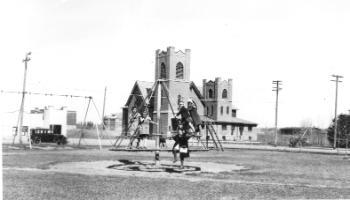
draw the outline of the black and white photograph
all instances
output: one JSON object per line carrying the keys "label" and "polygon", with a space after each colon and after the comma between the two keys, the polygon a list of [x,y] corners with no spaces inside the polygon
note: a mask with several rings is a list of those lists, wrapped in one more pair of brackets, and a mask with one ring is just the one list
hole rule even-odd
{"label": "black and white photograph", "polygon": [[188,200],[289,199],[350,199],[350,1],[341,0],[101,0],[4,0],[0,2],[0,105],[1,163],[2,171],[0,181],[2,200],[120,200],[184,199]]}

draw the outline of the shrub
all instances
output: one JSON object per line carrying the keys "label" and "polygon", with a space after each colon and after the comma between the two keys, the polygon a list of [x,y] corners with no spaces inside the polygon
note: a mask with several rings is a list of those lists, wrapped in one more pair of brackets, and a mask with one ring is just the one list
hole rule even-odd
{"label": "shrub", "polygon": [[297,147],[299,143],[300,146],[306,146],[308,145],[307,140],[307,138],[293,137],[291,137],[289,141],[289,146],[292,147]]}
{"label": "shrub", "polygon": [[[338,116],[337,137],[336,147],[339,147],[344,148],[348,146],[349,148],[350,144],[350,115],[341,114],[339,115]],[[335,120],[333,120],[331,124],[327,130],[328,141],[332,144],[334,144],[334,134],[335,124]]]}

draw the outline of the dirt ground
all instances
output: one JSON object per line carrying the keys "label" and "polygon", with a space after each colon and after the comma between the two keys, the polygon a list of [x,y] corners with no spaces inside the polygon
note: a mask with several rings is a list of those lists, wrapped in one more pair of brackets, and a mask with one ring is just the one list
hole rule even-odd
{"label": "dirt ground", "polygon": [[[194,173],[178,173],[123,170],[111,166],[120,165],[122,160],[136,161],[152,165],[154,153],[150,152],[117,152],[108,150],[64,148],[57,149],[51,148],[36,149],[30,151],[11,148],[3,146],[3,199],[304,199],[308,198],[319,199],[350,199],[350,161],[343,156],[300,153],[262,151],[244,150],[234,150],[222,152],[211,151],[207,152],[192,152],[190,158],[186,160],[186,165],[200,167],[202,171]],[[173,164],[171,153],[161,152],[161,163],[176,168],[179,163]]]}

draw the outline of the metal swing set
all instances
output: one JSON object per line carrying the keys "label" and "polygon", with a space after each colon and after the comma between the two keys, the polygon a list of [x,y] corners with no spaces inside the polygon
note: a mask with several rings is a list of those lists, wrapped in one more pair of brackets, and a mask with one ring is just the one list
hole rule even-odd
{"label": "metal swing set", "polygon": [[[84,118],[83,124],[86,124],[86,120],[91,103],[92,103],[95,109],[97,115],[100,120],[102,120],[101,116],[92,96],[83,96],[67,94],[60,94],[48,93],[28,92],[23,92],[25,94],[32,95],[53,96],[63,97],[68,98],[79,98],[88,99],[88,103]],[[12,145],[16,144],[15,143],[16,138],[18,135],[19,140],[19,144],[23,145],[22,144],[22,140],[21,138],[22,134],[19,130],[23,130],[21,121],[23,121],[23,103],[23,97],[22,99],[21,108],[19,114],[16,130],[14,135],[13,136],[13,140]],[[29,145],[29,149],[33,149],[32,148],[35,143],[35,142],[31,136],[31,133],[28,129],[27,138]],[[96,132],[100,149],[102,149],[101,138],[103,135],[99,132],[97,123],[96,126]],[[80,135],[78,145],[79,147],[82,142],[84,138],[84,128],[81,128],[80,133]],[[0,91],[3,93],[18,93],[18,94],[22,93],[22,92],[12,91]],[[22,128],[17,128],[19,126]]]}
{"label": "metal swing set", "polygon": [[[162,79],[158,79],[154,84],[151,89],[151,90],[143,100],[138,108],[144,108],[146,114],[148,115],[148,109],[151,99],[157,90],[157,96],[156,94],[157,101],[156,110],[156,121],[148,120],[153,124],[157,126],[157,133],[151,135],[155,137],[155,147],[150,149],[134,149],[130,148],[134,140],[139,137],[139,133],[138,129],[141,127],[137,127],[135,131],[129,135],[122,136],[117,136],[115,141],[113,145],[112,151],[133,151],[131,152],[146,151],[155,152],[155,158],[156,164],[159,163],[159,151],[165,151],[170,152],[174,150],[170,149],[160,149],[160,136],[162,136],[161,131],[160,121],[161,99],[161,92],[158,91],[163,91],[167,99],[174,119],[172,125],[173,133],[177,134],[182,129],[178,127],[180,126],[176,126],[177,121],[176,118],[176,114],[172,105],[169,95],[169,91],[166,85]],[[201,148],[194,148],[189,151],[209,151],[208,140],[208,134],[210,134],[213,141],[214,149],[223,151],[223,147],[213,127],[211,122],[203,122],[206,128],[207,141],[206,145],[201,142],[200,136],[196,136],[192,134],[191,137],[195,137],[197,140],[197,147],[199,146]],[[130,139],[127,147],[121,145],[125,139]],[[131,127],[131,123],[129,123],[127,128],[125,132],[127,133]]]}

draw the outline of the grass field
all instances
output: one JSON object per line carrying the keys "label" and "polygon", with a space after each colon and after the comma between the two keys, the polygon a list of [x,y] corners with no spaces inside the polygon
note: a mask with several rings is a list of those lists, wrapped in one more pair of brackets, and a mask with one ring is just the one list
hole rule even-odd
{"label": "grass field", "polygon": [[[12,150],[3,146],[3,199],[115,199],[303,199],[307,198],[328,199],[350,198],[350,161],[342,156],[314,154],[264,151],[236,150],[221,152],[192,152],[189,162],[210,162],[228,165],[244,165],[248,170],[222,172],[218,173],[206,173],[177,176],[159,176],[155,173],[147,176],[129,175],[98,175],[98,173],[85,174],[68,172],[56,172],[49,169],[56,164],[67,162],[94,161],[110,161],[124,159],[144,161],[153,159],[154,154],[147,152],[116,152],[105,150],[86,149],[56,150],[34,150],[30,151],[18,150]],[[161,153],[161,160],[171,160],[171,153]]]}

